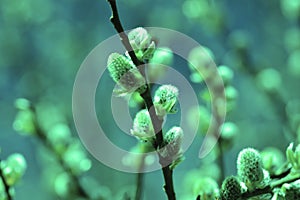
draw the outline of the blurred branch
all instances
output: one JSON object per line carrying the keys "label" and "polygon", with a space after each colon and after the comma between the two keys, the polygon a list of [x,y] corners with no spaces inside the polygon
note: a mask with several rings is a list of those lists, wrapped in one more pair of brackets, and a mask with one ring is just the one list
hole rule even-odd
{"label": "blurred branch", "polygon": [[222,183],[222,182],[225,178],[225,173],[224,158],[224,152],[222,146],[222,138],[220,137],[217,143],[217,146],[219,151],[218,158],[217,163],[218,161],[218,165],[220,168],[220,176],[218,182],[221,187]]}
{"label": "blurred branch", "polygon": [[[118,33],[121,41],[129,54],[134,64],[138,67],[145,64],[138,60],[129,41],[128,37],[124,31],[119,16],[117,8],[116,1],[114,0],[108,0],[109,5],[110,4],[112,12],[112,16],[110,19],[111,23],[113,24],[115,29]],[[164,143],[162,129],[162,120],[160,120],[156,114],[153,103],[148,84],[146,84],[147,87],[145,91],[141,96],[143,98],[150,115],[154,130],[156,139],[156,141],[154,145],[155,149],[159,149],[159,148],[163,147]],[[164,176],[165,184],[164,188],[169,200],[174,200],[176,199],[174,190],[172,174],[172,170],[170,169],[170,165],[164,166],[164,160],[158,153],[159,161],[162,166],[163,176]],[[142,75],[145,77],[145,71],[138,68]]]}
{"label": "blurred branch", "polygon": [[[11,196],[9,191],[10,187],[7,183],[4,176],[1,166],[0,164],[0,176],[4,185],[5,192],[7,197],[7,200],[12,200],[12,196]],[[0,163],[1,165],[1,161],[0,159]]]}
{"label": "blurred branch", "polygon": [[[55,153],[54,147],[52,145],[48,140],[45,133],[40,126],[36,119],[35,120],[36,134],[39,139],[43,144],[55,157],[57,161],[65,172],[70,176],[72,184],[74,184],[74,190],[80,197],[89,198],[89,196],[86,192],[81,186],[79,181],[79,177],[73,174],[71,168],[67,166],[63,160],[62,156]],[[36,112],[34,107],[32,106],[31,108],[35,116],[37,116]]]}
{"label": "blurred branch", "polygon": [[135,200],[141,200],[143,190],[144,180],[143,182],[144,178],[144,173],[142,172],[144,168],[145,160],[145,155],[143,154],[141,158],[141,159],[137,175],[137,180],[136,187]]}

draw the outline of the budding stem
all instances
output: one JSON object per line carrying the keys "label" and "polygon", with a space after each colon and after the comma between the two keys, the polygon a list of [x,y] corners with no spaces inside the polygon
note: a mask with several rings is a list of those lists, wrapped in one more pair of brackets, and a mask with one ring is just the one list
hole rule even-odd
{"label": "budding stem", "polygon": [[[139,67],[146,63],[139,61],[135,54],[127,36],[122,26],[119,16],[117,8],[116,1],[114,0],[108,0],[112,11],[112,16],[110,20],[120,37],[122,43],[129,54],[132,61],[136,65],[140,72],[146,79],[144,67]],[[156,140],[154,146],[155,149],[158,149],[162,147],[164,142],[163,138],[162,127],[162,120],[160,120],[156,114],[154,107],[152,98],[150,92],[148,84],[146,80],[146,84],[147,87],[145,91],[141,96],[145,103],[151,119],[155,133]],[[176,198],[174,190],[172,174],[172,170],[169,168],[170,164],[166,166],[163,165],[164,159],[158,154],[160,163],[162,167],[163,174],[165,182],[164,188],[169,200],[175,200]]]}

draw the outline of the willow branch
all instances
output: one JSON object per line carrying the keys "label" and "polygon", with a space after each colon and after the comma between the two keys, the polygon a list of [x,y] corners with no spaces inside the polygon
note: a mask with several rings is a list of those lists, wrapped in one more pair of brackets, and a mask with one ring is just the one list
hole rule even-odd
{"label": "willow branch", "polygon": [[[129,41],[128,37],[124,31],[119,16],[117,6],[115,0],[108,0],[112,11],[112,16],[110,20],[120,37],[120,39],[125,48],[134,64],[136,65],[143,76],[145,77],[144,69],[142,69],[138,66],[144,65],[145,63],[138,60]],[[150,92],[148,84],[146,83],[147,87],[145,91],[141,96],[144,100],[152,122],[155,133],[156,141],[154,145],[155,149],[159,149],[159,148],[163,147],[164,143],[162,129],[162,120],[160,120],[156,114],[153,104],[153,101]],[[168,167],[171,165],[164,166],[164,159],[158,154],[160,163],[162,167],[163,174],[165,182],[164,188],[169,200],[174,200],[176,199],[174,190],[172,174],[172,170]]]}

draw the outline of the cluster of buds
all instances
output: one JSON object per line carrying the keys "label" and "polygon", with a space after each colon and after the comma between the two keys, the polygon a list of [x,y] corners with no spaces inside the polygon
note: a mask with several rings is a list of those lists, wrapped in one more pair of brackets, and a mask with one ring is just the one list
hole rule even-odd
{"label": "cluster of buds", "polygon": [[[145,78],[131,59],[128,52],[125,52],[125,56],[118,53],[113,53],[108,57],[107,67],[112,79],[117,83],[117,90],[114,91],[121,96],[131,94],[136,91],[141,94],[146,91],[147,87]],[[131,46],[136,56],[140,61],[162,64],[169,64],[173,58],[170,49],[165,49],[163,52],[161,48],[156,53],[155,44],[150,34],[143,28],[139,27],[129,32],[128,37]],[[171,168],[175,167],[182,159],[182,151],[181,146],[183,135],[183,130],[179,127],[173,127],[163,136],[163,147],[160,146],[157,151],[164,160],[166,165],[170,165]],[[178,90],[175,86],[169,85],[162,85],[156,90],[153,102],[157,117],[162,120],[167,114],[171,114],[176,112],[175,105],[178,98]],[[144,109],[137,113],[133,122],[133,127],[130,131],[133,136],[144,142],[149,142],[155,146],[156,140],[155,133],[151,118],[148,110]]]}

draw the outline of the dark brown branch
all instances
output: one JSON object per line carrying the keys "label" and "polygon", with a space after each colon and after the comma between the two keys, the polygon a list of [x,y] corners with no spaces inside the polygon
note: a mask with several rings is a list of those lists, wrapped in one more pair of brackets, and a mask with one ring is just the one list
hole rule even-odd
{"label": "dark brown branch", "polygon": [[[135,54],[127,36],[121,23],[118,12],[116,2],[115,0],[108,0],[109,5],[110,4],[112,12],[112,16],[110,20],[120,37],[120,39],[125,48],[128,52],[133,62],[138,68],[143,76],[145,77],[144,67],[138,67],[146,63],[139,61]],[[141,96],[144,100],[150,115],[154,130],[156,134],[156,140],[154,145],[155,149],[159,149],[159,148],[163,147],[164,143],[162,129],[162,120],[160,120],[156,114],[153,104],[153,101],[150,92],[148,84],[147,83],[147,87],[145,91]],[[170,165],[165,166],[163,158],[158,154],[159,158],[159,161],[162,166],[163,175],[165,180],[165,184],[164,188],[169,200],[174,200],[176,199],[174,190],[172,174],[172,170],[169,167]]]}
{"label": "dark brown branch", "polygon": [[[10,191],[10,186],[8,185],[6,181],[2,170],[0,166],[0,176],[4,185],[5,192],[7,197],[7,200],[12,200],[12,196],[10,194],[9,189]],[[0,162],[1,164],[1,159]]]}
{"label": "dark brown branch", "polygon": [[[119,34],[120,38],[121,41],[126,50],[129,54],[131,59],[136,66],[139,66],[144,64],[143,62],[139,61],[135,54],[131,45],[130,44],[128,37],[124,31],[123,27],[120,20],[117,7],[116,2],[115,0],[108,0],[109,3],[111,7],[112,13],[110,20],[118,34]],[[143,75],[145,74],[143,73],[142,73]]]}

